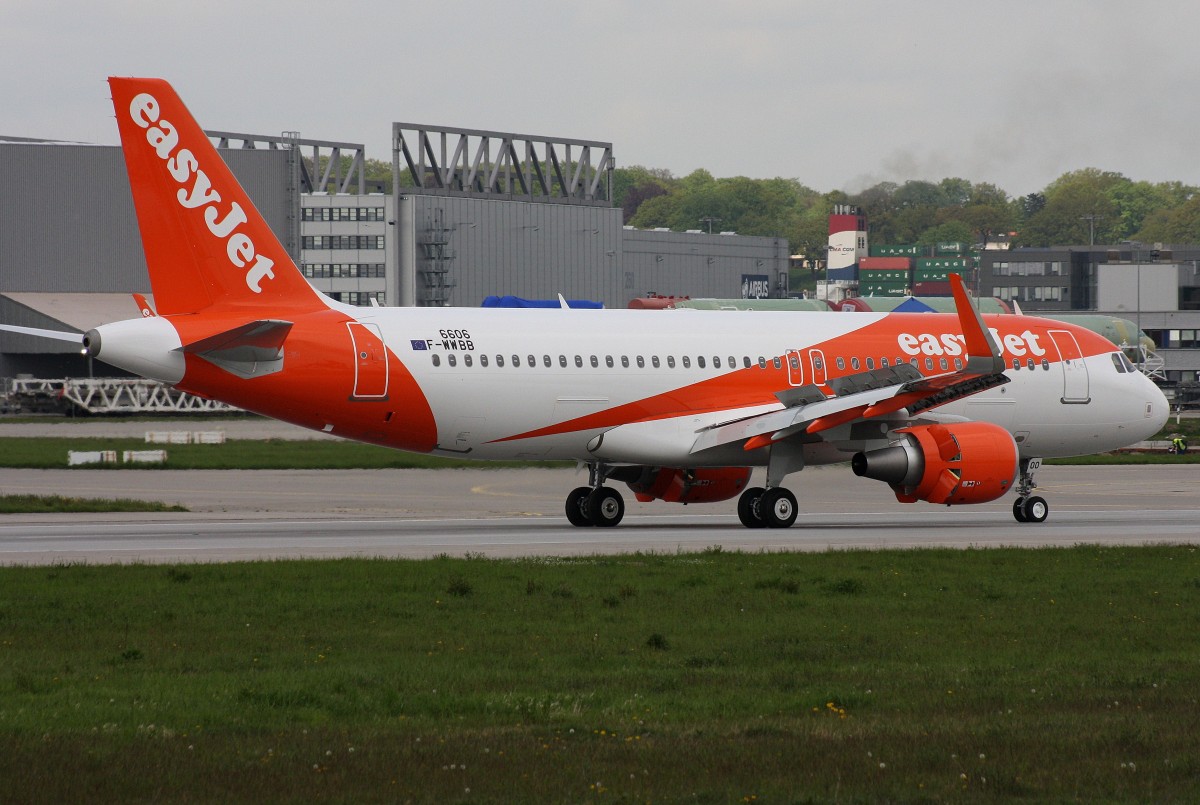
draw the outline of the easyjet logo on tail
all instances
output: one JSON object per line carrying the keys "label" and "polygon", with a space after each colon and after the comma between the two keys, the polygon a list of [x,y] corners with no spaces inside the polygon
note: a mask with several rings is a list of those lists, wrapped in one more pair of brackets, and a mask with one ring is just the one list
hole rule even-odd
{"label": "easyjet logo on tail", "polygon": [[172,178],[183,186],[176,195],[177,202],[187,210],[201,209],[208,231],[215,237],[224,241],[226,254],[233,267],[245,271],[246,286],[255,293],[261,293],[263,279],[274,279],[274,261],[258,252],[253,240],[246,234],[237,230],[238,226],[247,222],[246,213],[236,201],[222,207],[222,200],[191,150],[186,148],[177,149],[179,137],[176,127],[168,120],[162,118],[158,100],[150,93],[140,93],[132,99],[128,113],[135,124],[146,131],[146,138],[166,167]]}

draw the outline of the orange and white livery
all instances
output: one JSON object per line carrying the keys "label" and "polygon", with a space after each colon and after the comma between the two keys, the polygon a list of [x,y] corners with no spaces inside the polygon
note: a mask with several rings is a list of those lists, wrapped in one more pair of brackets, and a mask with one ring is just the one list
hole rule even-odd
{"label": "orange and white livery", "polygon": [[[103,325],[83,337],[88,353],[114,366],[258,413],[340,436],[407,450],[482,459],[575,459],[590,467],[590,483],[568,493],[565,515],[576,526],[616,526],[624,512],[623,499],[609,483],[626,482],[639,499],[691,503],[738,499],[738,514],[747,527],[787,527],[795,521],[798,502],[782,480],[807,465],[848,462],[856,474],[888,483],[899,501],[962,504],[992,501],[1014,490],[1016,519],[1040,523],[1049,510],[1032,480],[1042,458],[1107,451],[1145,439],[1162,427],[1169,411],[1164,395],[1103,337],[1069,324],[1023,316],[979,317],[956,277],[957,314],[854,314],[536,309],[361,308],[335,303],[309,286],[172,88],[161,79],[111,78],[110,84],[151,279],[156,309],[139,299],[143,318]],[[766,467],[765,487],[748,487],[752,467]]]}

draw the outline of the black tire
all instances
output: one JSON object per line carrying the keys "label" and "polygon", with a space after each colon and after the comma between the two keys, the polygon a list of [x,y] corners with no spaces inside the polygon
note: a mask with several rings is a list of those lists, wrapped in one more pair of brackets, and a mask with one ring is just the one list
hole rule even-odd
{"label": "black tire", "polygon": [[1034,496],[1027,499],[1024,506],[1024,511],[1027,523],[1040,523],[1046,520],[1049,512],[1048,505],[1044,498],[1038,496]]}
{"label": "black tire", "polygon": [[592,523],[588,515],[587,505],[588,499],[592,492],[591,487],[579,487],[571,491],[566,500],[565,507],[566,518],[575,527],[590,527]]}
{"label": "black tire", "polygon": [[1012,511],[1013,515],[1017,522],[1024,523],[1028,521],[1025,510],[1026,498],[1019,498],[1014,502]]}
{"label": "black tire", "polygon": [[765,491],[759,500],[758,511],[765,525],[771,528],[788,528],[795,522],[798,512],[796,497],[788,489],[781,487],[776,487]]}
{"label": "black tire", "polygon": [[586,503],[586,511],[592,525],[599,527],[613,527],[620,523],[624,514],[624,504],[622,496],[615,490],[607,487],[601,487],[591,492]]}
{"label": "black tire", "polygon": [[746,528],[762,528],[766,525],[758,514],[758,503],[765,490],[761,487],[750,487],[745,490],[739,498],[737,509],[740,521]]}

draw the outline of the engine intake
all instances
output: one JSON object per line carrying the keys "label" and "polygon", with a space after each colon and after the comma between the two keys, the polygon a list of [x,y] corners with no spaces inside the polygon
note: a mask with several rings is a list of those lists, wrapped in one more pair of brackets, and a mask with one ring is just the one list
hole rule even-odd
{"label": "engine intake", "polygon": [[856,453],[850,464],[856,475],[889,483],[900,502],[926,501],[946,505],[989,502],[1003,496],[1010,488],[1017,474],[1019,457],[1015,442],[1007,431],[991,423],[975,422],[962,424],[917,426],[899,431],[903,436],[897,444],[876,450]]}

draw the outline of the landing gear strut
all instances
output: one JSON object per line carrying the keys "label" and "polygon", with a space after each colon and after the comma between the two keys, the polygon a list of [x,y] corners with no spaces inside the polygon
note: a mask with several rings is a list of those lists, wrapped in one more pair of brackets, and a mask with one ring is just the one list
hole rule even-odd
{"label": "landing gear strut", "polygon": [[1040,523],[1046,520],[1049,512],[1048,505],[1044,498],[1030,494],[1037,486],[1033,479],[1033,474],[1041,465],[1041,458],[1031,458],[1020,461],[1020,472],[1017,488],[1018,497],[1013,506],[1013,516],[1020,523]]}
{"label": "landing gear strut", "polygon": [[620,523],[623,517],[625,508],[622,496],[616,490],[603,486],[608,474],[606,468],[597,464],[589,464],[590,486],[581,486],[571,491],[565,502],[565,513],[568,520],[573,526],[580,527],[596,526],[601,527],[613,527]]}

